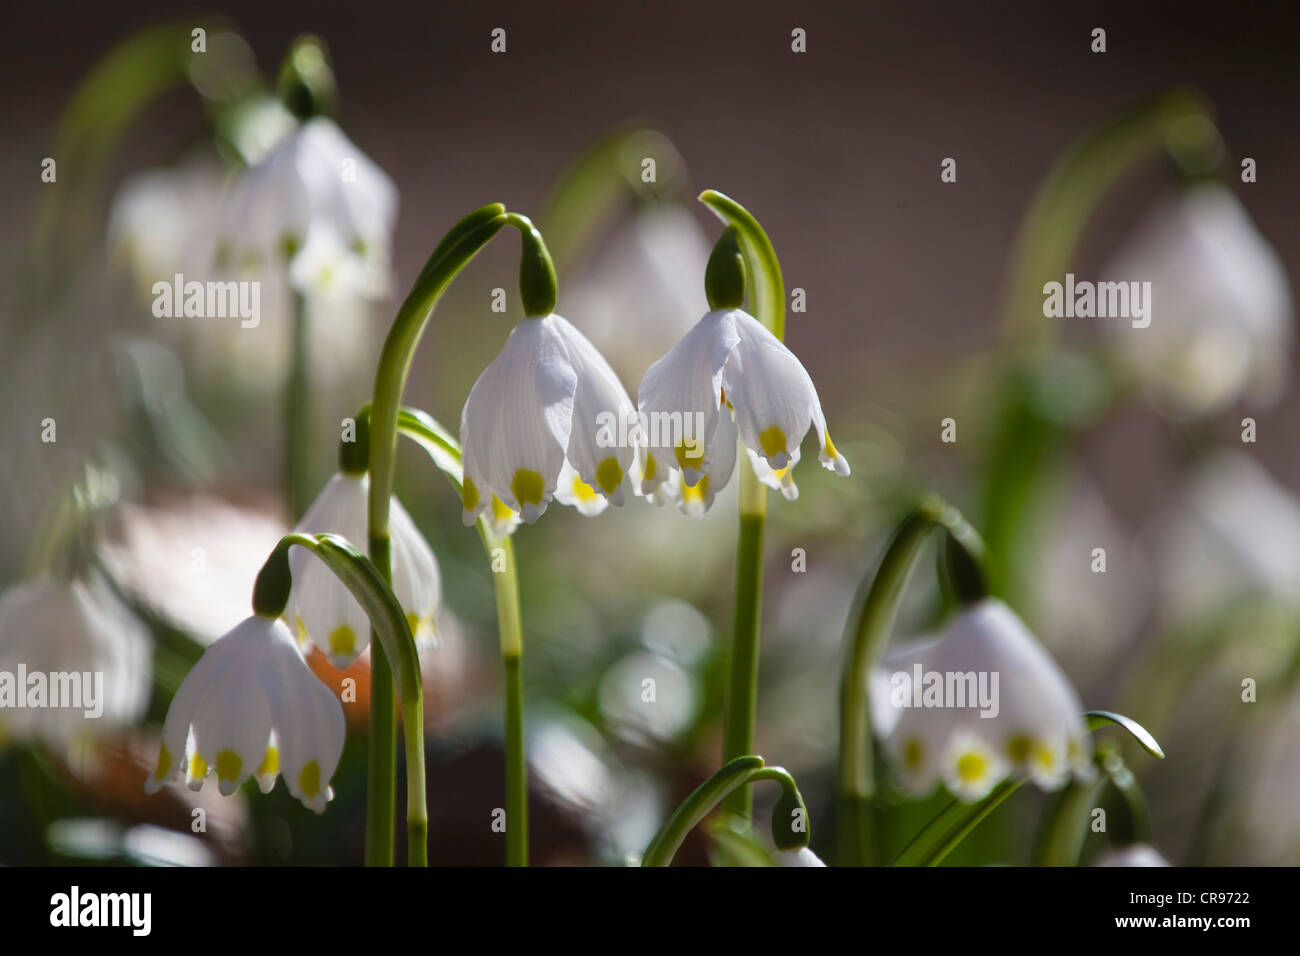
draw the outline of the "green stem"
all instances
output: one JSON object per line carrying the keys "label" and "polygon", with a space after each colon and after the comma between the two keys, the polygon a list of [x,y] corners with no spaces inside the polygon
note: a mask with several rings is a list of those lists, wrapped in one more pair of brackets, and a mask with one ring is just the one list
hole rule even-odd
{"label": "green stem", "polygon": [[[507,863],[513,866],[526,866],[528,856],[526,739],[524,733],[522,671],[523,640],[516,561],[511,537],[495,537],[485,517],[480,517],[478,527],[484,551],[492,568],[498,615],[498,626],[505,677],[506,712],[505,734],[507,800]],[[416,409],[401,408],[398,417],[398,430],[421,445],[458,491],[463,494],[462,452],[455,438],[427,414]],[[498,548],[504,566],[498,571]]]}
{"label": "green stem", "polygon": [[[727,684],[724,701],[723,756],[724,763],[755,751],[762,585],[762,557],[767,495],[767,488],[759,482],[742,448],[738,449],[739,493],[739,528],[737,548],[735,599]],[[734,229],[743,259],[747,288],[754,316],[779,339],[783,339],[785,320],[784,286],[779,260],[764,229],[749,211],[729,197],[714,190],[706,190],[697,197],[722,221]],[[745,820],[752,812],[752,795],[743,787],[729,797],[727,806]]]}
{"label": "green stem", "polygon": [[[764,513],[741,513],[737,548],[733,634],[727,670],[728,678],[724,700],[723,760],[730,761],[754,751],[758,685],[759,644],[762,592],[762,559],[765,519]],[[727,799],[727,808],[747,820],[752,814],[752,792],[740,786]],[[757,485],[764,491],[750,467],[741,467],[742,493],[746,484]]]}
{"label": "green stem", "polygon": [[493,573],[505,683],[506,823],[508,866],[528,866],[527,758],[524,725],[524,697],[522,677],[522,634],[518,584],[513,546],[509,537],[497,540],[496,546],[504,550],[505,570]]}
{"label": "green stem", "polygon": [[[409,852],[408,865],[427,865],[427,825],[423,744],[422,682],[418,653],[405,615],[386,578],[371,559],[359,551],[351,542],[332,534],[311,535],[294,532],[283,537],[259,573],[254,587],[253,606],[256,613],[273,618],[283,615],[292,586],[288,549],[300,545],[321,559],[352,594],[369,617],[374,635],[372,655],[394,661],[405,723]],[[371,824],[392,830],[393,820],[368,816],[368,846],[381,845],[392,852],[392,841],[369,842]],[[395,747],[386,747],[389,785],[393,779]],[[388,684],[390,707],[393,684],[391,674]]]}
{"label": "green stem", "polygon": [[301,517],[311,501],[309,468],[311,444],[310,423],[310,319],[306,296],[294,290],[291,357],[284,402],[286,428],[284,474],[285,498],[292,522]]}
{"label": "green stem", "polygon": [[861,603],[856,625],[850,635],[841,691],[839,774],[839,827],[840,859],[842,865],[863,865],[872,858],[870,823],[870,801],[875,792],[874,769],[874,738],[870,722],[870,676],[873,667],[883,656],[906,582],[918,557],[921,545],[934,524],[922,509],[910,513],[896,531]]}
{"label": "green stem", "polygon": [[[394,865],[396,745],[396,703],[393,676],[385,652],[372,635],[371,650],[370,732],[368,764],[368,791],[366,834],[366,866],[390,866]],[[387,568],[386,580],[392,581],[389,537],[377,538],[372,535],[369,542],[369,553],[382,573]]]}
{"label": "green stem", "polygon": [[[392,490],[401,399],[417,345],[435,306],[454,277],[504,225],[505,209],[498,203],[479,208],[456,224],[434,251],[396,317],[382,350],[371,407],[370,486],[368,509],[369,552],[384,580],[392,581],[389,533],[389,503]],[[366,859],[368,865],[392,865],[395,806],[395,713],[391,672],[383,652],[372,643],[371,692],[371,745],[369,754]],[[423,776],[423,756],[421,752],[418,767],[407,766],[408,775],[418,772]]]}
{"label": "green stem", "polygon": [[792,776],[783,768],[765,766],[763,758],[745,754],[730,761],[692,792],[676,809],[650,843],[643,855],[642,867],[668,867],[691,831],[732,794],[739,790],[747,790],[750,784],[768,780],[779,782],[788,801],[780,805],[804,807],[802,797]]}
{"label": "green stem", "polygon": [[[875,743],[871,725],[870,675],[884,655],[908,578],[927,535],[937,527],[948,531],[947,550],[962,549],[963,578],[979,571],[983,549],[978,537],[958,511],[935,496],[928,496],[909,513],[894,533],[874,577],[859,598],[855,625],[846,637],[847,650],[841,690],[840,741],[838,795],[840,860],[843,865],[863,865],[873,858],[870,802],[876,792],[874,776]],[[982,588],[968,585],[967,598],[977,597]]]}

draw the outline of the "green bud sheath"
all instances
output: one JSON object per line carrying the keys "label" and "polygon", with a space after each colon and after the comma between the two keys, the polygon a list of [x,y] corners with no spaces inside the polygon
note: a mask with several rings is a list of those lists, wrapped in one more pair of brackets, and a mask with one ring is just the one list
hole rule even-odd
{"label": "green bud sheath", "polygon": [[258,575],[255,583],[252,603],[255,614],[272,619],[282,616],[288,600],[292,583],[288,553],[288,545],[282,541],[270,555]]}
{"label": "green bud sheath", "polygon": [[715,245],[706,268],[705,289],[709,305],[712,310],[740,308],[744,302],[746,273],[743,255],[740,246],[739,232],[735,226],[728,226]]}
{"label": "green bud sheath", "polygon": [[775,846],[781,851],[796,850],[808,846],[810,839],[807,810],[797,789],[783,787],[781,794],[774,807],[771,820],[772,835]]}
{"label": "green bud sheath", "polygon": [[333,115],[337,105],[337,87],[324,41],[317,36],[307,35],[295,39],[281,67],[278,83],[278,93],[284,105],[302,121],[320,115]]}
{"label": "green bud sheath", "polygon": [[341,439],[339,444],[338,461],[340,472],[350,475],[361,475],[366,473],[369,467],[370,447],[370,423],[369,408],[367,407],[355,417],[355,435],[352,441]]}

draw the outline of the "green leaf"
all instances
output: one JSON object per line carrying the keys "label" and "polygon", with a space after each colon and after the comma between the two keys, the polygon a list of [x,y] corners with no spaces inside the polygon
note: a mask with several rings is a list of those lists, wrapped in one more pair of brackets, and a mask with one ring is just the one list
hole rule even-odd
{"label": "green leaf", "polygon": [[1084,715],[1089,731],[1094,731],[1107,725],[1119,726],[1128,732],[1148,753],[1157,758],[1163,759],[1165,755],[1155,738],[1139,723],[1131,718],[1114,712],[1096,710],[1086,712]]}
{"label": "green leaf", "polygon": [[891,864],[891,866],[936,866],[981,822],[1022,784],[1024,780],[1007,780],[996,786],[988,796],[974,803],[964,803],[954,800],[918,833]]}

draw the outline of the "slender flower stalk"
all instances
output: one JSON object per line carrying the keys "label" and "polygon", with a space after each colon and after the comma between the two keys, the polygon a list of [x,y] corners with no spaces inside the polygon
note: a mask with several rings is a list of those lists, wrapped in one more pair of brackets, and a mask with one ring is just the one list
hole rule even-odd
{"label": "slender flower stalk", "polygon": [[[741,464],[738,506],[740,527],[738,535],[732,637],[728,655],[728,675],[724,698],[723,759],[725,764],[754,751],[757,707],[759,639],[762,593],[762,556],[768,489],[760,482],[752,467]],[[779,261],[763,228],[745,208],[724,195],[708,189],[698,197],[724,222],[736,228],[743,282],[748,288],[755,318],[780,341],[784,334],[784,287]],[[746,820],[752,815],[752,795],[746,786],[732,790],[726,802],[727,808]],[[744,287],[723,292],[733,306],[737,294],[743,295]],[[710,297],[723,290],[709,287]],[[718,278],[721,282],[727,273],[721,272]]]}
{"label": "slender flower stalk", "polygon": [[[506,721],[505,726],[507,805],[507,865],[527,866],[528,853],[526,752],[523,719],[522,659],[523,644],[518,581],[511,531],[514,524],[501,525],[505,515],[482,513],[477,523],[485,554],[493,565],[493,581],[497,607],[500,644],[506,680]],[[420,444],[449,479],[460,497],[464,497],[463,453],[455,438],[428,415],[418,410],[402,407],[398,420],[398,431]]]}
{"label": "slender flower stalk", "polygon": [[311,443],[310,426],[310,323],[308,298],[300,291],[294,290],[292,294],[293,307],[290,367],[285,387],[284,407],[285,425],[285,461],[283,473],[285,496],[291,520],[299,519],[311,501],[309,468]]}
{"label": "slender flower stalk", "polygon": [[909,575],[930,532],[941,527],[946,532],[945,553],[951,583],[973,598],[983,589],[978,561],[983,549],[976,534],[956,510],[933,495],[918,504],[901,523],[891,539],[876,574],[864,584],[853,625],[846,637],[846,656],[841,691],[840,741],[838,797],[839,813],[838,829],[840,865],[863,865],[873,858],[870,802],[877,789],[874,774],[875,742],[872,729],[871,674],[884,655]]}
{"label": "slender flower stalk", "polygon": [[[476,210],[457,223],[436,248],[399,311],[383,347],[378,368],[370,416],[370,489],[368,515],[369,555],[384,580],[391,583],[389,504],[392,491],[401,398],[418,342],[439,299],[457,273],[505,224],[505,206],[492,204]],[[371,675],[371,736],[368,769],[366,857],[367,865],[392,866],[395,829],[396,716],[392,673],[385,649],[372,642]]]}
{"label": "slender flower stalk", "polygon": [[[505,225],[519,230],[523,243],[520,270],[521,293],[528,316],[549,315],[556,299],[554,268],[541,236],[528,218],[508,211],[500,204],[490,204],[464,217],[439,243],[399,311],[382,350],[370,412],[371,433],[369,523],[370,553],[384,579],[391,580],[389,509],[398,434],[414,417],[402,413],[401,398],[416,348],[438,300],[459,270]],[[506,693],[507,811],[508,863],[521,866],[527,863],[526,757],[523,727],[522,636],[513,550],[504,534],[517,511],[534,521],[548,500],[543,487],[511,485],[510,498],[519,508],[505,506],[499,495],[484,496],[480,505],[479,490],[465,477],[465,458],[450,437],[440,434],[434,441],[438,463],[455,449],[456,480],[468,512],[476,520],[490,555],[498,547],[506,556],[507,570],[495,574]],[[390,865],[394,823],[393,768],[395,753],[395,722],[391,676],[382,648],[372,654],[370,789],[367,822],[367,862],[373,865]],[[491,483],[484,481],[485,490],[496,492]],[[443,432],[435,423],[431,431]]]}

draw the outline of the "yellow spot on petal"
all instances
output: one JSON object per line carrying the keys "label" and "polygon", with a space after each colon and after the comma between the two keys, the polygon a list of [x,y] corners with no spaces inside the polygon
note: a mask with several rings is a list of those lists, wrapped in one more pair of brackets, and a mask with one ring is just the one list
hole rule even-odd
{"label": "yellow spot on petal", "polygon": [[512,478],[511,489],[516,499],[521,503],[540,504],[544,493],[545,484],[543,478],[538,472],[526,469],[519,469]]}
{"label": "yellow spot on petal", "polygon": [[160,780],[164,778],[171,770],[173,761],[173,757],[165,743],[161,745],[158,760],[155,771],[155,777]]}
{"label": "yellow spot on petal", "polygon": [[320,791],[320,769],[317,761],[309,761],[300,771],[298,783],[303,795],[308,798],[314,798]]}
{"label": "yellow spot on petal", "polygon": [[295,235],[287,233],[281,237],[280,245],[282,254],[285,260],[292,260],[300,248],[299,240]]}
{"label": "yellow spot on petal", "polygon": [[924,753],[923,745],[920,740],[916,738],[909,739],[904,748],[903,755],[903,759],[906,766],[910,769],[915,770],[920,768],[923,759]]}
{"label": "yellow spot on petal", "polygon": [[971,751],[959,756],[956,765],[956,771],[959,778],[963,783],[971,784],[982,780],[989,771],[989,763],[987,757],[979,752]]}
{"label": "yellow spot on petal", "polygon": [[1041,769],[1048,771],[1053,770],[1056,765],[1056,756],[1051,747],[1045,743],[1040,741],[1035,746],[1032,753],[1032,762]]}
{"label": "yellow spot on petal", "polygon": [[342,625],[331,632],[328,639],[330,656],[351,656],[356,652],[357,638],[353,629],[347,625]]}
{"label": "yellow spot on petal", "polygon": [[479,493],[477,488],[472,480],[466,477],[463,483],[463,502],[465,510],[473,512],[477,507],[479,502]]}
{"label": "yellow spot on petal", "polygon": [[677,444],[675,454],[679,467],[683,469],[697,466],[704,456],[704,449],[703,442],[695,437],[691,439],[685,439]]}
{"label": "yellow spot on petal", "polygon": [[782,429],[778,425],[773,425],[762,432],[759,437],[760,445],[765,455],[771,457],[784,453],[786,449],[786,437]]}
{"label": "yellow spot on petal", "polygon": [[596,499],[597,495],[594,489],[575,474],[572,483],[572,489],[573,493],[579,502],[586,503]]}
{"label": "yellow spot on petal", "polygon": [[493,516],[498,521],[504,521],[515,515],[515,512],[511,509],[498,497],[494,495],[492,502]]}
{"label": "yellow spot on petal", "polygon": [[653,455],[647,455],[646,463],[644,468],[643,477],[646,481],[653,480],[657,472],[657,463]]}
{"label": "yellow spot on petal", "polygon": [[406,621],[410,631],[413,636],[417,634],[420,628],[420,618],[416,613],[408,612],[406,616]]}
{"label": "yellow spot on petal", "polygon": [[295,615],[295,630],[298,643],[302,644],[309,640],[309,635],[303,619],[299,615]]}
{"label": "yellow spot on petal", "polygon": [[208,765],[202,756],[196,752],[191,757],[189,762],[188,775],[191,779],[201,779],[207,776],[208,769]]}
{"label": "yellow spot on petal", "polygon": [[216,767],[219,780],[234,781],[239,778],[242,767],[242,757],[230,750],[224,750],[217,754]]}
{"label": "yellow spot on petal", "polygon": [[257,777],[273,776],[279,772],[279,760],[278,749],[274,746],[268,746],[265,752],[264,757],[256,772]]}
{"label": "yellow spot on petal", "polygon": [[612,494],[617,489],[623,478],[623,470],[616,457],[608,457],[597,466],[596,477],[597,482],[603,491],[608,495]]}
{"label": "yellow spot on petal", "polygon": [[838,453],[828,431],[825,436],[825,450],[828,456],[832,458],[838,457]]}
{"label": "yellow spot on petal", "polygon": [[700,478],[696,485],[692,486],[683,485],[681,490],[683,501],[687,502],[698,501],[702,503],[705,501],[709,484],[709,476],[705,475]]}

